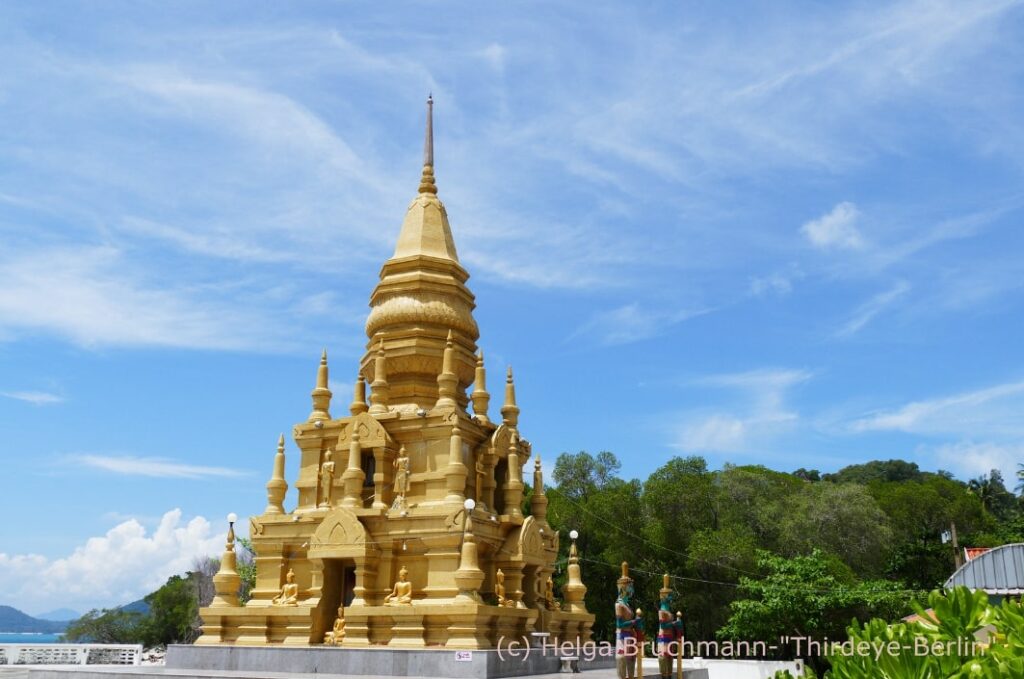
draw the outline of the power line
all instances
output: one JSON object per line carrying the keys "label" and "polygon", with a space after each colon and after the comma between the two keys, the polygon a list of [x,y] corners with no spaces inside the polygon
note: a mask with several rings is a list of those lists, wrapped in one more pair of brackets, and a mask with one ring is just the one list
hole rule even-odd
{"label": "power line", "polygon": [[603,517],[587,509],[573,500],[556,488],[549,488],[545,492],[553,491],[581,511],[589,515],[624,534],[657,548],[707,565],[723,568],[754,577],[760,578],[761,574],[756,573],[726,564],[707,560],[673,549],[650,540],[641,535],[633,533],[609,521]]}

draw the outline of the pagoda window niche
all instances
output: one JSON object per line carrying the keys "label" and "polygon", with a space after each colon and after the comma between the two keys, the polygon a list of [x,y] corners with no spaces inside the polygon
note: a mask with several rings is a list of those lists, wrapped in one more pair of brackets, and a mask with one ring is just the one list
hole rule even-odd
{"label": "pagoda window niche", "polygon": [[363,490],[363,506],[367,508],[372,507],[375,500],[377,490],[377,485],[375,477],[377,464],[376,461],[378,454],[378,450],[368,451],[363,450],[361,458],[361,467],[364,473]]}
{"label": "pagoda window niche", "polygon": [[494,468],[494,472],[495,486],[499,492],[494,493],[493,501],[495,513],[499,515],[505,514],[505,498],[502,490],[506,483],[508,476],[508,461],[504,458],[499,458]]}

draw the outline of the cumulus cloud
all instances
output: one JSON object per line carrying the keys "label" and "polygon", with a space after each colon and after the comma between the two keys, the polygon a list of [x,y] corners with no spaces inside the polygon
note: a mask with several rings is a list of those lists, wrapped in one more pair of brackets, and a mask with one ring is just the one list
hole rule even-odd
{"label": "cumulus cloud", "polygon": [[72,456],[72,460],[86,466],[125,475],[165,478],[169,477],[180,478],[199,479],[213,477],[236,477],[246,475],[243,471],[220,467],[194,465],[158,458],[123,456],[110,456],[83,454]]}
{"label": "cumulus cloud", "polygon": [[807,222],[801,227],[801,231],[814,247],[825,250],[834,249],[860,249],[864,247],[864,240],[856,224],[861,214],[853,203],[847,202],[840,202],[830,212],[816,219]]}
{"label": "cumulus cloud", "polygon": [[113,527],[102,536],[90,538],[66,557],[52,559],[36,554],[7,554],[0,551],[0,589],[5,593],[5,603],[32,611],[61,607],[85,610],[96,607],[110,607],[131,602],[158,588],[172,575],[186,573],[195,557],[218,555],[223,550],[225,533],[214,533],[210,524],[204,517],[196,517],[184,523],[180,508],[165,513],[151,535],[137,519],[130,519]]}

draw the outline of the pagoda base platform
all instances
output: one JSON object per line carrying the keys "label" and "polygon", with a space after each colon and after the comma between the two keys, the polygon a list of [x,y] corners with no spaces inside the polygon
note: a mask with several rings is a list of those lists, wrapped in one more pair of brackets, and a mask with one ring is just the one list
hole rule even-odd
{"label": "pagoda base platform", "polygon": [[[292,675],[315,674],[328,674],[362,676],[427,677],[434,679],[489,679],[560,673],[563,659],[551,648],[545,654],[538,648],[530,649],[528,656],[523,649],[518,651],[519,657],[511,657],[508,652],[491,649],[460,650],[444,649],[425,649],[318,647],[214,646],[173,645],[168,647],[166,659],[167,669],[172,671],[197,670],[256,672],[280,672]],[[582,670],[614,667],[614,657],[597,657],[589,661],[580,658],[578,666]]]}
{"label": "pagoda base platform", "polygon": [[[114,667],[65,666],[61,667],[44,668],[36,667],[21,671],[30,679],[291,679],[304,677],[295,673],[172,669],[158,666]],[[578,676],[582,679],[617,679],[616,671],[610,668],[586,671]],[[684,679],[708,679],[709,673],[707,669],[684,669],[683,675]],[[329,674],[315,675],[315,679],[364,679],[365,675],[360,676]],[[566,679],[573,675],[559,674],[536,675],[534,679]],[[649,672],[644,676],[650,679],[655,679],[657,675],[656,670],[653,675]],[[12,670],[0,671],[0,676],[5,676],[4,673]],[[381,679],[385,679],[386,675],[378,675]]]}

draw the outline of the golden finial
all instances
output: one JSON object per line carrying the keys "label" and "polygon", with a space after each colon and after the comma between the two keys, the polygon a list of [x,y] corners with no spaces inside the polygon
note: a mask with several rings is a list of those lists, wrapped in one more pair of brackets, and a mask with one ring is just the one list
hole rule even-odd
{"label": "golden finial", "polygon": [[665,573],[663,576],[663,586],[666,590],[670,588],[670,578],[669,574]]}
{"label": "golden finial", "polygon": [[624,561],[621,564],[621,578],[629,578],[629,567],[628,562]]}
{"label": "golden finial", "polygon": [[476,361],[475,375],[474,380],[474,387],[471,397],[474,414],[479,422],[486,424],[490,422],[487,412],[489,404],[490,396],[486,389],[486,373],[484,365],[484,360],[483,351],[479,350]]}
{"label": "golden finial", "polygon": [[354,385],[353,401],[350,405],[350,414],[354,416],[366,412],[368,408],[366,401],[366,386],[365,377],[360,373]]}
{"label": "golden finial", "polygon": [[518,415],[520,411],[516,403],[515,388],[513,378],[512,367],[508,366],[505,390],[505,402],[501,409],[501,413],[503,417],[504,424],[514,427],[518,424]]}
{"label": "golden finial", "polygon": [[313,405],[313,409],[309,417],[309,421],[324,420],[330,420],[329,407],[332,394],[328,387],[328,367],[326,350],[324,348],[318,368],[317,373],[316,385],[311,394]]}
{"label": "golden finial", "polygon": [[434,177],[433,168],[434,164],[433,145],[433,136],[432,113],[433,102],[432,95],[428,96],[427,105],[426,128],[424,151],[424,161],[419,193],[437,194],[437,190]]}

